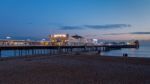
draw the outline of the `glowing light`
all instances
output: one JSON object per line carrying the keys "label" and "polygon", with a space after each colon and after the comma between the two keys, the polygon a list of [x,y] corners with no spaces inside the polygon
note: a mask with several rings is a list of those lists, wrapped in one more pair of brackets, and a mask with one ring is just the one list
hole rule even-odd
{"label": "glowing light", "polygon": [[11,37],[7,36],[6,39],[11,39]]}
{"label": "glowing light", "polygon": [[52,36],[55,38],[60,37],[64,37],[64,38],[68,36],[65,34],[56,34]]}

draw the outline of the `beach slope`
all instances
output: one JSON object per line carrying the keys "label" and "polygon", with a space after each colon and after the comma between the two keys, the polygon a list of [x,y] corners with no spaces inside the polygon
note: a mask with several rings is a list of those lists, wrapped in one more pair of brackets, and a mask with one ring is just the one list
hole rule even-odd
{"label": "beach slope", "polygon": [[108,57],[96,55],[61,55],[57,56],[46,56],[30,57],[10,59],[4,59],[0,61],[0,84],[150,84],[150,59],[142,58],[132,58],[114,57]]}

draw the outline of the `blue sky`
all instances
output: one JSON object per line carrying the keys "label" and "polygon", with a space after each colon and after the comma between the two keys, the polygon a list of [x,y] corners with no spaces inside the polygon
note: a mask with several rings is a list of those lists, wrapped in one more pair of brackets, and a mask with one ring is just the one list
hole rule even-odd
{"label": "blue sky", "polygon": [[150,39],[150,23],[149,25],[150,19],[150,0],[0,0],[0,37],[8,36],[17,37],[32,37],[41,38],[46,37],[50,34],[58,33],[62,33],[77,34],[85,36],[91,38],[89,37],[104,39]]}

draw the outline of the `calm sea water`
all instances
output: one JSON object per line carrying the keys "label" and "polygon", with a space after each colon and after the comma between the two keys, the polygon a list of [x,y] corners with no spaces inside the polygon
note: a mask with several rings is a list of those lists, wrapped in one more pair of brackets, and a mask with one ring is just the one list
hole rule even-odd
{"label": "calm sea water", "polygon": [[107,52],[103,52],[102,54],[104,55],[113,56],[121,56],[124,54],[122,53],[127,53],[129,57],[146,57],[150,58],[150,41],[140,41],[140,48],[138,49],[131,48],[133,49],[127,49],[115,50]]}

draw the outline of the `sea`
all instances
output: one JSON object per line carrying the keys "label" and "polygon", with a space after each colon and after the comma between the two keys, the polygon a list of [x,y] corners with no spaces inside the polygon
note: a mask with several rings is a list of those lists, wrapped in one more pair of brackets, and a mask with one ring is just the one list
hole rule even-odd
{"label": "sea", "polygon": [[129,57],[141,57],[150,58],[150,41],[139,41],[140,45],[140,47],[138,49],[134,48],[130,48],[118,50],[114,50],[106,52],[102,52],[103,55],[108,56],[123,56],[124,53],[127,53]]}

